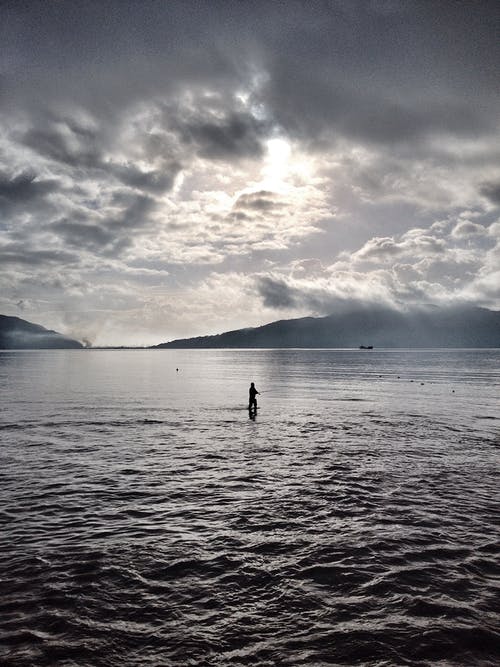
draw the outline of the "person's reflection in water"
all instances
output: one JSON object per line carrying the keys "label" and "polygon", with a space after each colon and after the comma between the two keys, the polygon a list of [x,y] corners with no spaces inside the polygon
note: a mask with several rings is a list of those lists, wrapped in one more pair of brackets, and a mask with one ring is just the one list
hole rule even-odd
{"label": "person's reflection in water", "polygon": [[255,419],[257,408],[257,402],[256,395],[260,394],[255,387],[254,382],[251,383],[249,390],[249,406],[248,406],[250,418]]}

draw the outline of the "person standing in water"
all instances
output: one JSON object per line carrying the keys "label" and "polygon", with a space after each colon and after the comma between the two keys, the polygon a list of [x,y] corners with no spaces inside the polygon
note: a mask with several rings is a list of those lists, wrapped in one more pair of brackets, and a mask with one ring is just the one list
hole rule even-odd
{"label": "person standing in water", "polygon": [[251,384],[249,390],[249,410],[255,410],[257,409],[257,405],[256,394],[260,394],[256,389],[253,381]]}

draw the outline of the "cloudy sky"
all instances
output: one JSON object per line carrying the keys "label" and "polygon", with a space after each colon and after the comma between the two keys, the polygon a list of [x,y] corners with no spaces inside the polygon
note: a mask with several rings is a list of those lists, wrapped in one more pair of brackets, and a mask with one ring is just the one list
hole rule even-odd
{"label": "cloudy sky", "polygon": [[496,1],[333,0],[329,2],[116,1],[6,1],[0,3],[0,312],[33,321],[96,344],[152,344],[178,337],[215,333],[301,315],[324,315],[351,303],[382,303],[402,308],[421,303],[470,303],[500,310],[500,42],[498,35],[500,4]]}

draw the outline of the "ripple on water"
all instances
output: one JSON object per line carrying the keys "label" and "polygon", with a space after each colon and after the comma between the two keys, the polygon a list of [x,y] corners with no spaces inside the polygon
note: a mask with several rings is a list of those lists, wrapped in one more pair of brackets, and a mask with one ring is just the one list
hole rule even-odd
{"label": "ripple on water", "polygon": [[[205,409],[150,407],[125,402],[125,408],[56,406],[47,414],[3,422],[0,476],[0,527],[5,538],[0,555],[0,663],[15,667],[99,667],[136,666],[197,667],[365,665],[371,667],[406,665],[441,667],[500,664],[498,598],[499,564],[497,450],[499,442],[495,419],[488,418],[487,395],[475,384],[468,401],[480,400],[484,406],[441,403],[435,386],[418,387],[419,395],[406,393],[407,410],[398,398],[412,383],[398,384],[393,395],[388,375],[374,388],[378,371],[369,373],[370,389],[357,380],[331,401],[333,375],[291,404],[268,402],[255,421],[233,407]],[[425,404],[422,392],[433,392]],[[141,399],[155,404],[153,394]],[[350,381],[346,370],[341,382]]]}

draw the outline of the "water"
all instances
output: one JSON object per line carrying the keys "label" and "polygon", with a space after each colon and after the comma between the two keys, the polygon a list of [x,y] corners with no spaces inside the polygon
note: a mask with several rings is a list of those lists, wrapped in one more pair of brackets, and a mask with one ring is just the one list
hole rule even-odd
{"label": "water", "polygon": [[[499,491],[498,487],[500,350],[347,351],[343,350],[159,351],[53,351],[0,353],[0,664],[36,667],[189,666],[455,665],[499,665]],[[251,379],[260,391],[258,416],[253,421],[245,408]]]}

